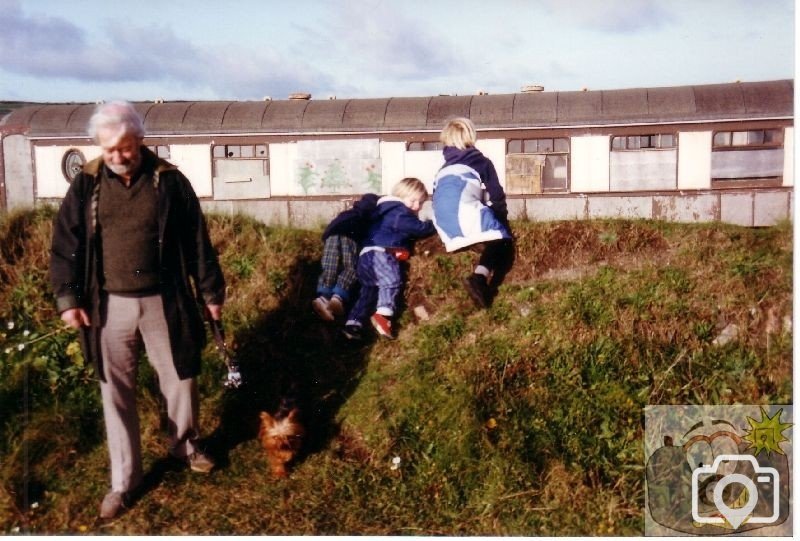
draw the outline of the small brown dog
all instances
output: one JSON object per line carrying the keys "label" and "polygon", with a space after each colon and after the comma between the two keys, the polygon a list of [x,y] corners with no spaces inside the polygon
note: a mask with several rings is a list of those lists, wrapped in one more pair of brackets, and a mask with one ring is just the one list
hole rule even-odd
{"label": "small brown dog", "polygon": [[267,453],[268,462],[273,476],[279,478],[287,477],[287,466],[292,460],[300,449],[305,432],[303,425],[299,421],[299,409],[295,407],[282,416],[280,411],[275,417],[266,412],[260,412],[260,427],[258,436],[262,446]]}

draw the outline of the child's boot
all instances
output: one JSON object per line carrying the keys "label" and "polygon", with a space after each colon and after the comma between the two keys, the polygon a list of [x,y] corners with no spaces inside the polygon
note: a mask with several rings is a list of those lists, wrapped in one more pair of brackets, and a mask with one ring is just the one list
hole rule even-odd
{"label": "child's boot", "polygon": [[335,317],[330,308],[330,303],[328,299],[322,296],[320,296],[312,301],[312,307],[318,316],[325,321],[334,321]]}

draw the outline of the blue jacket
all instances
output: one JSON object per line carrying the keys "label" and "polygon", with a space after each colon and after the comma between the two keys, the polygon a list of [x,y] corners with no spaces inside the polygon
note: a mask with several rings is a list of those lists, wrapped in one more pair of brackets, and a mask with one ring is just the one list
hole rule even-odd
{"label": "blue jacket", "polygon": [[378,200],[378,204],[372,214],[371,220],[372,224],[364,241],[364,247],[378,246],[383,247],[399,247],[410,249],[414,240],[432,235],[436,231],[433,224],[430,220],[423,221],[403,203],[402,199],[392,196],[384,196]]}
{"label": "blue jacket", "polygon": [[445,164],[437,174],[434,180],[432,201],[433,209],[433,221],[447,251],[451,252],[474,244],[511,237],[507,216],[506,198],[492,162],[479,151],[473,147],[462,150],[452,147],[445,147],[444,152]]}

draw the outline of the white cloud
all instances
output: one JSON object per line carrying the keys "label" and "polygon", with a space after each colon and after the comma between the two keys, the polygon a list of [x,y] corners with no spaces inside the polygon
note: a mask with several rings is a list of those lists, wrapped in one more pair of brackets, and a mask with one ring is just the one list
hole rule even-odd
{"label": "white cloud", "polygon": [[[267,94],[280,100],[297,91],[310,92],[315,98],[340,97],[432,96],[441,93],[469,94],[481,89],[493,93],[517,92],[523,84],[539,83],[549,90],[620,88],[792,77],[793,0],[673,0],[656,2],[652,0],[459,0],[349,1],[307,0],[301,4],[242,0],[232,3],[186,0],[140,0],[142,4],[81,0],[79,9],[64,0],[0,0],[0,95],[31,100],[92,100],[112,95],[119,98],[160,97],[167,99],[259,99]],[[151,20],[142,15],[157,10],[160,18]]]}
{"label": "white cloud", "polygon": [[[439,33],[424,16],[424,10],[412,15],[398,3],[369,1],[365,2],[349,2],[331,14],[331,18],[324,27],[307,31],[309,36],[304,53],[323,59],[334,67],[331,71],[338,79],[337,85],[340,91],[362,94],[378,82],[395,81],[407,89],[412,89],[422,83],[430,85],[432,80],[442,80],[469,69],[469,65],[462,56],[458,55],[453,44],[444,37],[445,33]],[[389,91],[389,95],[399,94]]]}
{"label": "white cloud", "polygon": [[621,33],[635,33],[662,27],[672,22],[674,18],[670,8],[674,9],[678,5],[674,2],[666,2],[654,0],[573,0],[566,2],[559,0],[545,0],[544,4],[549,11],[560,18],[584,28],[606,32]]}
{"label": "white cloud", "polygon": [[207,88],[221,98],[257,99],[267,95],[283,98],[293,91],[315,85],[331,85],[328,74],[318,72],[303,62],[284,58],[270,48],[243,50],[233,44],[229,47],[202,47],[179,37],[165,24],[138,26],[130,24],[115,25],[110,21],[104,27],[109,29],[93,42],[85,30],[66,20],[54,17],[31,17],[23,14],[19,3],[5,0],[0,7],[0,28],[7,29],[0,34],[0,68],[29,77],[101,83],[160,83],[166,86],[175,84],[198,94],[198,89]]}

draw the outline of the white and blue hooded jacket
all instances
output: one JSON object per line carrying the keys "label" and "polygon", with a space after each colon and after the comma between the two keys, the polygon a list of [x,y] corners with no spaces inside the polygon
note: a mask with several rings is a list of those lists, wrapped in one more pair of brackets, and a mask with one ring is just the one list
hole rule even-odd
{"label": "white and blue hooded jacket", "polygon": [[492,162],[479,151],[473,147],[462,150],[452,147],[445,147],[444,152],[445,164],[439,171],[434,179],[432,200],[434,225],[448,252],[455,251],[474,244],[511,237],[510,229],[508,225],[505,192],[500,184]]}

